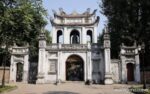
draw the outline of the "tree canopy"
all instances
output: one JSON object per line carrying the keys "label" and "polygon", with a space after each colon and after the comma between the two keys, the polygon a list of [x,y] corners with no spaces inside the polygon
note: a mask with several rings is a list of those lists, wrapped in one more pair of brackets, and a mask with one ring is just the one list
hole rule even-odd
{"label": "tree canopy", "polygon": [[38,34],[40,31],[41,27],[42,27],[46,25],[46,20],[42,17],[47,15],[45,15],[46,12],[42,6],[41,3],[43,1],[37,0],[39,1],[35,0],[3,0],[1,1],[0,2],[0,9],[1,7],[0,16],[0,37],[1,43],[0,41],[1,45],[2,43],[6,45],[7,44],[12,44],[14,42],[20,44],[20,42],[27,42],[31,44],[38,35]]}
{"label": "tree canopy", "polygon": [[[38,37],[41,30],[47,23],[46,19],[47,14],[46,10],[43,8],[42,4],[42,0],[1,0],[0,3],[0,44],[1,46],[4,45],[8,47],[13,45],[13,43],[15,43],[19,46],[24,46],[28,43],[30,45],[29,49],[33,51],[30,51],[31,57],[37,57],[38,49],[37,51],[38,43]],[[50,37],[48,34],[47,36],[50,42]],[[45,33],[49,34],[48,32]]]}
{"label": "tree canopy", "polygon": [[[2,86],[4,86],[5,78],[5,68],[6,64],[8,66],[10,65],[8,64],[10,60],[9,48],[15,43],[16,44],[19,46],[24,46],[28,44],[29,44],[29,56],[31,62],[37,62],[38,58],[38,37],[40,33],[42,28],[47,24],[46,18],[47,14],[46,10],[44,9],[42,4],[42,0],[0,0],[0,59],[0,65],[4,66],[4,71],[2,81]],[[46,32],[47,39],[50,43],[51,39],[48,31],[46,31]]]}
{"label": "tree canopy", "polygon": [[118,58],[119,54],[119,51],[121,43],[126,43],[124,44],[129,46],[134,44],[132,43],[135,42],[141,45],[141,42],[144,42],[146,45],[145,50],[147,58],[148,58],[150,50],[149,48],[150,46],[150,40],[149,42],[150,36],[150,16],[149,18],[150,12],[150,0],[102,0],[102,2],[100,5],[100,6],[102,9],[101,13],[102,12],[108,19],[108,23],[107,24],[110,31],[111,38],[112,52],[112,58]]}

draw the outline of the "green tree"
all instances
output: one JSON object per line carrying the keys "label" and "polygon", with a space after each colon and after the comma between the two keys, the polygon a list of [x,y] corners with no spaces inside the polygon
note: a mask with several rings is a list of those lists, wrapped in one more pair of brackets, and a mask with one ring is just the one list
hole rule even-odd
{"label": "green tree", "polygon": [[108,27],[110,31],[111,38],[112,52],[112,58],[118,58],[119,54],[119,51],[121,43],[125,43],[125,45],[133,45],[133,42],[137,41],[137,44],[141,44],[141,40],[142,41],[146,44],[146,46],[145,50],[147,50],[145,54],[148,54],[146,55],[148,58],[149,46],[150,30],[150,17],[147,16],[150,15],[150,1],[148,0],[102,0],[102,4],[100,4],[100,6],[102,9],[102,11],[101,11],[108,19]]}
{"label": "green tree", "polygon": [[42,0],[1,0],[0,3],[0,45],[1,47],[3,46],[4,48],[0,48],[4,50],[2,53],[4,57],[3,58],[4,73],[2,81],[2,86],[6,85],[5,84],[5,70],[6,60],[6,56],[8,56],[8,48],[9,48],[15,43],[20,46],[29,43],[30,47],[28,48],[33,48],[33,51],[30,51],[34,58],[34,53],[36,53],[36,56],[38,51],[35,50],[38,44],[38,36],[42,27],[44,27],[46,24],[46,20],[43,18],[46,16],[46,12],[42,5]]}
{"label": "green tree", "polygon": [[103,38],[104,32],[104,28],[102,32],[102,34],[101,32],[98,36],[98,43],[99,45],[103,45],[103,40],[104,42]]}
{"label": "green tree", "polygon": [[50,35],[50,31],[46,30],[45,29],[46,40],[47,44],[51,44],[52,43],[52,39]]}

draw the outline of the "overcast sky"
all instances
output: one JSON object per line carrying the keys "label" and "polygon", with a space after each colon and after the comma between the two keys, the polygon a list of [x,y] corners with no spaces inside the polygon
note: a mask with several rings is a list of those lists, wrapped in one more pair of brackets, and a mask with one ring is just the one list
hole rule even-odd
{"label": "overcast sky", "polygon": [[[92,12],[94,9],[98,9],[97,12],[97,16],[100,16],[100,20],[98,28],[98,32],[101,32],[104,27],[104,25],[106,22],[106,18],[100,13],[100,9],[98,3],[99,2],[101,1],[99,0],[43,0],[43,4],[45,8],[46,10],[47,8],[48,14],[49,16],[53,16],[52,9],[53,11],[53,9],[57,11],[60,9],[58,8],[63,8],[66,13],[70,13],[74,11],[77,11],[78,13],[82,13],[86,11],[87,8],[90,8]],[[46,30],[47,28],[50,32],[51,30],[51,26],[50,22],[48,21],[49,24],[46,26]]]}

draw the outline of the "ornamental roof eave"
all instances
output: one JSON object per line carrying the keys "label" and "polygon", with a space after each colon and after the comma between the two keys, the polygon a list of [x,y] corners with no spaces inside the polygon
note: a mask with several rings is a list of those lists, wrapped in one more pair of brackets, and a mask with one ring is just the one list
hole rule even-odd
{"label": "ornamental roof eave", "polygon": [[54,17],[63,18],[88,18],[94,15],[95,15],[97,10],[96,9],[91,13],[85,12],[82,14],[78,14],[74,15],[72,12],[72,14],[68,14],[62,13],[64,14],[59,14],[56,12],[54,12]]}
{"label": "ornamental roof eave", "polygon": [[100,18],[98,15],[96,19],[94,22],[90,23],[57,23],[53,21],[55,20],[51,19],[50,21],[53,26],[87,26],[98,25]]}

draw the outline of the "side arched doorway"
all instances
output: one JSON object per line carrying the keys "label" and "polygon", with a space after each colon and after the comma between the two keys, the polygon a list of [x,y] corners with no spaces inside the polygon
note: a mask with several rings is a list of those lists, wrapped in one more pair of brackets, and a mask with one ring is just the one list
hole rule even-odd
{"label": "side arched doorway", "polygon": [[130,63],[128,63],[127,66],[127,81],[134,81],[134,64]]}
{"label": "side arched doorway", "polygon": [[87,44],[88,42],[90,43],[94,42],[92,40],[93,36],[92,38],[92,32],[93,31],[89,30],[87,32]]}
{"label": "side arched doorway", "polygon": [[19,63],[16,64],[17,68],[16,73],[16,82],[21,82],[23,79],[23,64],[19,62]]}
{"label": "side arched doorway", "polygon": [[69,57],[68,58],[66,62],[66,80],[69,81],[84,81],[84,62],[82,58],[80,56],[76,55],[72,55]]}
{"label": "side arched doorway", "polygon": [[57,33],[57,43],[63,43],[63,32],[60,30],[58,30]]}

